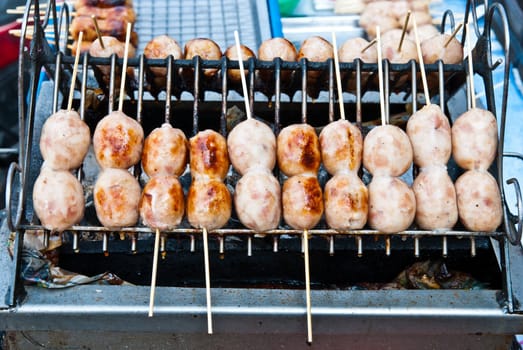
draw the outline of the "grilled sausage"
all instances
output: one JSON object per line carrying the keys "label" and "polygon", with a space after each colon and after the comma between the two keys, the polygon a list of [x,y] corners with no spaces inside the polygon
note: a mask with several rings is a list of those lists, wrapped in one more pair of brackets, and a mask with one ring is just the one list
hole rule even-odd
{"label": "grilled sausage", "polygon": [[487,232],[496,230],[501,223],[502,219],[502,210],[501,197],[498,185],[496,181],[491,174],[486,171],[470,170],[464,173],[456,180],[455,184],[459,217],[460,221],[468,230],[475,231],[483,231]]}
{"label": "grilled sausage", "polygon": [[416,209],[416,203],[415,196],[411,188],[399,178],[387,176],[374,176],[368,187],[369,201],[369,205],[368,222],[371,227],[383,233],[396,233],[406,230],[412,223],[415,217]]}
{"label": "grilled sausage", "polygon": [[364,227],[367,221],[368,209],[368,190],[356,173],[348,172],[346,173],[337,173],[326,183],[324,191],[325,209],[325,216],[328,226],[334,229],[347,230],[360,229]]}
{"label": "grilled sausage", "polygon": [[[311,62],[323,62],[334,57],[333,46],[325,39],[319,36],[312,36],[303,41],[299,50],[297,60],[299,61],[304,58]],[[310,97],[315,98],[317,97],[322,86],[325,82],[322,76],[324,73],[320,71],[307,71],[307,93]]]}
{"label": "grilled sausage", "polygon": [[[181,59],[183,56],[182,50],[177,41],[170,37],[166,35],[161,35],[154,38],[148,42],[144,49],[144,56],[149,59],[164,59],[170,56],[175,60]],[[151,67],[150,69],[154,77],[154,83],[158,86],[165,86],[166,82],[167,69],[160,67]]]}
{"label": "grilled sausage", "polygon": [[321,161],[321,157],[319,145],[319,140],[313,127],[307,124],[297,124],[288,126],[281,130],[277,138],[277,157],[278,165],[281,171],[288,176],[291,176],[304,173],[311,173],[316,174],[319,168]]}
{"label": "grilled sausage", "polygon": [[45,228],[54,232],[61,232],[80,222],[84,214],[85,202],[82,186],[76,177],[66,170],[53,170],[46,166],[45,161],[42,169],[34,184],[33,191],[33,205],[36,214]]}
{"label": "grilled sausage", "polygon": [[234,195],[234,201],[237,215],[241,222],[247,227],[257,232],[262,232],[277,228],[281,217],[281,192],[279,183],[269,170],[265,169],[257,168],[248,172],[237,182]]}
{"label": "grilled sausage", "polygon": [[463,60],[463,48],[460,42],[456,38],[452,38],[447,46],[445,48],[445,43],[449,40],[450,36],[449,34],[437,34],[421,42],[421,48],[423,56],[423,60],[425,64],[430,64],[435,63],[439,60],[441,60],[446,64],[460,64]]}
{"label": "grilled sausage", "polygon": [[229,158],[233,166],[241,175],[245,175],[250,168],[258,168],[273,169],[276,161],[276,138],[271,128],[262,122],[251,118],[244,121],[236,125],[231,131],[228,136],[227,142]]}
{"label": "grilled sausage", "polygon": [[140,161],[143,146],[144,134],[142,127],[137,121],[127,116],[123,112],[117,111],[113,111],[99,122],[96,127],[93,137],[93,145],[96,158],[99,164],[103,168],[113,168],[126,169],[136,164]]}
{"label": "grilled sausage", "polygon": [[79,114],[73,111],[60,110],[47,119],[42,128],[39,146],[43,158],[46,162],[47,166],[55,170],[70,170],[78,168],[82,163],[88,151],[90,144],[90,132],[89,128],[85,122],[81,120]]}
{"label": "grilled sausage", "polygon": [[193,179],[206,178],[211,178],[221,180],[225,179],[227,173],[229,168],[229,160],[226,139],[218,133],[209,129],[210,130],[201,131],[196,135],[190,139],[190,166]]}
{"label": "grilled sausage", "polygon": [[100,173],[94,187],[93,196],[97,217],[103,226],[108,228],[115,229],[127,226],[131,226],[135,225],[138,219],[139,213],[138,209],[141,195],[141,190],[138,181],[127,171],[122,169],[106,168]]}
{"label": "grilled sausage", "polygon": [[473,108],[459,116],[455,121],[452,127],[452,151],[453,157],[458,165],[462,168],[469,170],[475,169],[486,170],[491,165],[495,158],[497,149],[497,129],[496,120],[494,116],[490,111],[477,108]]}
{"label": "grilled sausage", "polygon": [[165,176],[159,175],[151,178],[144,188],[140,199],[139,208],[140,216],[144,224],[154,229],[158,229],[162,231],[172,230],[179,225],[183,217],[185,209],[185,202],[183,190],[181,184],[176,176],[168,175]]}
{"label": "grilled sausage", "polygon": [[173,128],[169,123],[164,123],[161,127],[153,130],[145,139],[142,156],[142,165],[143,169],[148,176],[166,175],[179,176],[183,173],[186,167],[187,163],[188,148],[187,147],[188,142],[183,132],[179,129]]}
{"label": "grilled sausage", "polygon": [[412,146],[406,133],[397,126],[389,125],[374,127],[367,135],[364,140],[363,153],[363,163],[366,169],[374,175],[382,175],[399,176],[405,172],[412,163],[413,155]]}
{"label": "grilled sausage", "polygon": [[412,145],[414,163],[422,168],[432,165],[446,165],[450,157],[452,149],[452,145],[451,128],[448,119],[441,110],[439,106],[435,104],[425,106],[410,117],[406,127],[406,131]]}
{"label": "grilled sausage", "polygon": [[416,215],[415,219],[418,226],[422,229],[429,230],[450,229],[456,224],[458,217],[458,212],[455,187],[448,174],[445,166],[432,166],[428,168],[423,168],[414,181],[412,188],[414,192],[416,200]]}
{"label": "grilled sausage", "polygon": [[321,146],[321,157],[326,170],[331,174],[335,174],[344,171],[348,171],[357,172],[361,166],[363,147],[363,140],[361,132],[358,127],[345,120],[340,119],[325,126],[321,132],[319,137],[319,141]]}
{"label": "grilled sausage", "polygon": [[[184,50],[184,57],[186,60],[190,60],[196,56],[200,56],[203,60],[218,60],[222,57],[222,53],[220,47],[215,42],[210,39],[204,38],[197,38],[189,40],[185,45]],[[215,76],[218,70],[219,69],[212,69],[204,69],[204,76],[209,78]]]}
{"label": "grilled sausage", "polygon": [[186,207],[188,220],[191,226],[198,228],[205,228],[209,230],[217,229],[225,225],[231,216],[232,202],[229,191],[224,183],[216,179],[205,179],[203,178],[192,182],[187,195],[187,203]]}
{"label": "grilled sausage", "polygon": [[294,229],[310,229],[317,225],[321,218],[324,210],[322,190],[315,175],[307,174],[301,174],[290,177],[286,180],[283,185],[282,197],[283,215],[285,222]]}

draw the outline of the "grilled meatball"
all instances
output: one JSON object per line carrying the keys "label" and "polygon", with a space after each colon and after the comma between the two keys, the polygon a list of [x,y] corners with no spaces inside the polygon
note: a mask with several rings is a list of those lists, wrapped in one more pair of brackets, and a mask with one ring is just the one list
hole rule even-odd
{"label": "grilled meatball", "polygon": [[[435,26],[431,24],[427,24],[421,25],[418,24],[417,30],[420,43],[423,43],[425,40],[440,34],[438,30]],[[411,41],[415,42],[415,34],[413,30],[411,29],[408,34],[408,38],[409,37]]]}
{"label": "grilled meatball", "polygon": [[127,170],[108,168],[102,170],[94,186],[93,195],[95,207],[98,219],[104,227],[115,229],[127,226],[131,226],[135,225],[138,219],[139,213],[138,209],[141,195],[141,190],[138,182]]}
{"label": "grilled meatball", "polygon": [[149,134],[145,140],[142,156],[142,165],[143,169],[148,176],[168,175],[179,176],[183,173],[186,167],[187,163],[188,148],[187,147],[188,142],[183,131],[172,127],[170,123],[164,123],[160,128],[156,128]]}
{"label": "grilled meatball", "polygon": [[[297,60],[299,61],[304,58],[311,62],[323,62],[334,57],[334,53],[332,45],[325,39],[319,36],[312,36],[303,41],[299,51]],[[323,78],[322,79],[323,72],[319,71],[307,71],[307,92],[310,97],[315,98],[319,95],[320,88],[325,82]]]}
{"label": "grilled meatball", "polygon": [[364,63],[377,63],[377,50],[374,44],[363,52],[361,51],[365,48],[370,44],[370,42],[360,37],[354,37],[356,38],[351,38],[344,42],[342,46],[338,49],[339,62],[353,62],[357,58],[361,59]]}
{"label": "grilled meatball", "polygon": [[416,198],[416,223],[422,229],[429,230],[450,229],[456,224],[458,217],[458,213],[455,188],[448,174],[445,166],[432,166],[422,170],[415,179],[412,188]]}
{"label": "grilled meatball", "polygon": [[98,123],[93,136],[93,143],[95,155],[99,165],[103,168],[113,168],[126,169],[136,164],[140,161],[143,146],[144,134],[142,127],[137,121],[127,116],[122,112],[118,111],[114,111],[105,117]]}
{"label": "grilled meatball", "polygon": [[464,113],[456,119],[452,127],[452,151],[453,157],[458,165],[462,168],[469,170],[475,169],[486,170],[491,165],[495,158],[497,149],[497,129],[496,120],[494,116],[490,111],[477,108],[474,108]]}
{"label": "grilled meatball", "polygon": [[448,161],[450,157],[452,149],[451,128],[448,119],[441,110],[439,106],[435,104],[425,106],[410,117],[406,127],[406,131],[412,145],[414,161],[415,164],[422,168],[431,165],[445,165]]}
{"label": "grilled meatball", "polygon": [[[271,38],[262,42],[258,49],[258,59],[262,61],[272,61],[278,57],[285,61],[295,62],[297,60],[298,54],[294,45],[288,40],[284,38]],[[269,90],[273,91],[274,89],[269,88],[274,79],[274,73],[270,70],[258,70],[258,76],[265,86],[265,90]],[[282,69],[280,78],[283,85],[290,83],[292,76],[292,71]]]}
{"label": "grilled meatball", "polygon": [[363,163],[366,169],[374,175],[382,175],[399,176],[405,172],[410,166],[412,162],[413,156],[412,146],[406,133],[397,126],[389,125],[374,127],[367,135],[364,140],[363,153]]}
{"label": "grilled meatball", "polygon": [[85,202],[82,186],[76,177],[66,170],[53,170],[46,166],[45,161],[42,169],[34,184],[33,191],[33,205],[36,214],[45,228],[54,232],[61,232],[80,222],[84,214]]}
{"label": "grilled meatball", "polygon": [[229,161],[226,140],[222,135],[212,130],[201,131],[190,139],[190,166],[193,179],[206,178],[211,178],[221,180],[225,179],[227,173],[229,168]]}
{"label": "grilled meatball", "polygon": [[[184,58],[187,60],[191,60],[193,57],[198,56],[205,60],[218,60],[222,57],[222,53],[220,47],[215,42],[210,39],[204,38],[196,38],[186,42],[184,50]],[[214,76],[218,69],[204,69],[204,75],[209,78]]]}
{"label": "grilled meatball", "polygon": [[371,227],[383,233],[396,233],[406,230],[412,223],[415,217],[416,209],[416,203],[415,196],[411,188],[399,178],[387,176],[374,176],[368,187],[369,201],[369,205],[368,222]]}
{"label": "grilled meatball", "polygon": [[461,222],[468,230],[475,231],[483,231],[487,232],[496,230],[502,221],[502,208],[500,192],[497,182],[488,171],[468,170],[456,180],[455,185],[459,217]]}
{"label": "grilled meatball", "polygon": [[281,191],[279,183],[269,170],[265,169],[255,169],[248,172],[237,182],[234,195],[234,201],[237,214],[243,225],[257,232],[262,232],[277,228],[281,217]]}
{"label": "grilled meatball", "polygon": [[[89,54],[94,57],[111,57],[114,53],[119,58],[123,58],[125,51],[125,42],[120,41],[116,38],[111,36],[103,36],[102,38],[105,49],[104,47],[103,49],[98,39],[93,41],[89,49]],[[96,65],[102,75],[103,82],[108,85],[110,81],[110,65]],[[119,90],[121,73],[120,67],[117,67],[115,73],[115,85]],[[135,57],[135,48],[130,44],[128,51],[128,57]],[[127,73],[130,77],[134,77],[134,71],[132,67],[127,68]]]}
{"label": "grilled meatball", "polygon": [[358,127],[345,120],[341,119],[325,126],[320,134],[319,139],[321,147],[321,157],[326,170],[331,174],[335,174],[344,171],[348,171],[357,172],[361,166],[363,146],[363,140],[361,132]]}
{"label": "grilled meatball", "polygon": [[447,42],[451,35],[447,34],[437,34],[421,42],[421,48],[423,56],[423,60],[425,64],[430,64],[435,63],[439,60],[441,60],[446,64],[460,64],[463,60],[463,48],[460,43],[456,38],[452,38],[448,45],[445,48],[445,43]]}
{"label": "grilled meatball", "polygon": [[[161,35],[154,38],[148,42],[144,49],[144,56],[149,59],[164,59],[170,56],[175,60],[181,59],[183,56],[182,50],[177,41],[170,37],[166,35]],[[150,69],[154,76],[155,77],[154,82],[159,86],[165,86],[166,82],[167,69],[160,67],[151,67]]]}
{"label": "grilled meatball", "polygon": [[273,169],[276,161],[276,138],[271,128],[262,122],[254,119],[247,119],[234,127],[229,134],[227,141],[229,158],[233,166],[241,175],[245,175],[250,168],[258,168]]}
{"label": "grilled meatball", "polygon": [[346,173],[337,173],[326,183],[324,191],[325,209],[325,216],[327,223],[331,228],[341,230],[349,230],[360,229],[364,227],[367,221],[368,209],[368,190],[361,180],[355,173],[348,172]]}
{"label": "grilled meatball", "polygon": [[[239,69],[228,69],[227,74],[229,81],[234,84],[241,84],[241,74]],[[240,45],[241,55],[242,61],[246,61],[253,56],[255,59],[255,53],[251,49],[244,45]],[[238,57],[236,45],[232,45],[226,49],[224,54],[229,60],[236,61],[238,60]],[[246,77],[249,71],[245,70],[245,75]]]}
{"label": "grilled meatball", "polygon": [[322,190],[315,175],[307,174],[301,174],[290,177],[283,184],[282,196],[283,216],[286,223],[294,229],[311,229],[318,224],[322,216],[324,209]]}
{"label": "grilled meatball", "polygon": [[139,206],[140,217],[146,226],[163,231],[171,230],[177,227],[180,223],[183,217],[185,208],[185,201],[182,187],[177,177],[169,175],[164,176],[161,175],[152,177],[143,190]]}
{"label": "grilled meatball", "polygon": [[384,33],[381,36],[381,46],[383,55],[383,59],[388,59],[392,63],[406,63],[412,60],[417,61],[417,51],[415,43],[405,36],[402,45],[401,50],[398,51],[398,49],[402,34],[402,29],[395,29]]}
{"label": "grilled meatball", "polygon": [[85,122],[81,120],[79,114],[74,111],[60,110],[47,119],[42,128],[40,140],[40,150],[43,158],[46,162],[47,166],[55,170],[70,170],[78,168],[82,163],[88,151],[90,143],[90,132],[89,128]]}
{"label": "grilled meatball", "polygon": [[281,130],[277,138],[277,157],[278,165],[281,171],[288,176],[291,176],[304,173],[311,173],[316,174],[320,166],[321,158],[319,144],[319,140],[313,127],[307,124],[296,124],[288,126]]}
{"label": "grilled meatball", "polygon": [[192,182],[187,195],[187,203],[186,207],[188,220],[191,226],[198,228],[205,228],[208,230],[218,229],[224,226],[230,218],[232,205],[231,196],[225,184],[218,180],[214,179],[201,179]]}

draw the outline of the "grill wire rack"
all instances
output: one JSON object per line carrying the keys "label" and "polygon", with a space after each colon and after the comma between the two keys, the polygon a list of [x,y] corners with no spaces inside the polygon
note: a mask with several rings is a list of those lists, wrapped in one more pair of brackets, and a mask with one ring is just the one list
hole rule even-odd
{"label": "grill wire rack", "polygon": [[[227,137],[227,115],[232,91],[239,91],[239,87],[229,82],[226,71],[239,68],[238,62],[223,58],[217,61],[207,61],[195,56],[194,60],[147,59],[141,55],[127,61],[137,74],[134,84],[129,84],[124,109],[127,114],[137,119],[146,129],[151,127],[150,109],[163,111],[163,116],[152,121],[158,127],[163,121],[182,124],[188,137],[209,125]],[[44,29],[52,25],[56,43],[61,43],[60,34],[68,31],[69,9],[65,5],[58,12],[54,0],[50,0],[44,16],[40,18],[38,1],[28,0],[27,7],[34,4],[34,38],[28,46],[21,44],[19,72],[30,71],[29,91],[23,89],[24,83],[20,73],[19,100],[20,151],[18,162],[11,164],[8,174],[6,194],[7,222],[10,230],[17,233],[15,241],[15,257],[18,262],[21,254],[24,234],[35,231],[44,231],[44,242],[48,243],[50,232],[44,230],[33,213],[31,200],[32,184],[42,160],[37,148],[38,131],[35,127],[35,113],[38,96],[39,73],[43,67],[54,82],[52,113],[61,107],[61,96],[67,96],[74,59],[65,49],[51,47],[44,35]],[[490,51],[491,22],[496,13],[502,20],[504,32],[509,33],[505,9],[497,2],[486,9],[483,29],[478,24],[475,1],[468,0],[466,9],[465,23],[470,17],[478,39],[474,49],[474,71],[483,78],[488,110],[496,114],[496,103],[501,103],[501,113],[496,115],[500,128],[497,162],[491,170],[495,173],[502,194],[504,221],[498,232],[469,232],[459,226],[449,231],[424,231],[414,227],[392,235],[385,235],[371,229],[340,231],[329,229],[323,221],[309,232],[311,236],[325,238],[329,252],[334,253],[336,239],[354,239],[358,255],[363,254],[363,237],[378,237],[385,241],[385,255],[391,255],[391,236],[412,241],[414,255],[419,257],[420,239],[436,237],[441,240],[443,257],[448,254],[448,238],[465,238],[470,240],[470,252],[473,257],[476,251],[475,239],[490,237],[499,243],[505,302],[510,313],[514,310],[508,252],[508,246],[520,244],[523,221],[523,208],[521,195],[517,179],[509,179],[517,194],[517,214],[511,213],[505,200],[503,178],[503,148],[508,87],[508,70],[509,34],[505,35],[505,46],[503,100],[495,102],[491,72],[503,63],[492,61]],[[245,64],[248,74],[248,89],[252,112],[261,114],[277,133],[284,126],[296,121],[321,126],[335,120],[335,102],[338,97],[334,88],[334,66],[332,60],[318,63],[304,59],[299,62],[285,62],[279,59],[269,62],[250,59]],[[124,61],[115,56],[108,58],[97,58],[84,55],[81,59],[76,87],[75,104],[83,120],[92,121],[113,110],[116,102],[115,83],[118,69]],[[339,64],[342,74],[355,73],[355,91],[344,91],[353,99],[346,106],[353,109],[357,124],[365,130],[368,121],[366,112],[376,107],[377,101],[371,102],[363,98],[365,91],[376,91],[377,64],[366,64],[357,59],[353,62]],[[394,64],[384,61],[385,93],[386,114],[391,114],[391,104],[397,103],[397,92],[404,92],[415,112],[418,108],[419,67],[414,61],[404,64]],[[471,94],[467,81],[467,65],[465,60],[462,64],[447,65],[440,62],[425,66],[429,76],[436,77],[431,92],[436,95],[442,110],[446,109],[446,99],[458,90],[463,84],[467,84],[467,94]],[[109,240],[112,235],[128,235],[131,239],[130,250],[135,252],[137,236],[150,234],[152,230],[144,226],[125,227],[115,232],[103,227],[93,218],[87,218],[80,224],[66,231],[72,243],[73,250],[78,251],[80,236],[85,233],[100,235],[102,252],[108,253]],[[86,94],[95,78],[100,80],[97,66],[111,66],[109,87],[99,86],[104,90],[102,106],[107,107],[100,116],[89,109]],[[209,233],[217,240],[220,253],[224,252],[226,237],[231,236],[246,237],[248,254],[252,254],[252,242],[256,234],[231,220],[227,226]],[[312,71],[322,72],[326,83],[318,88],[327,94],[327,100],[313,103],[307,93],[308,87],[307,74]],[[183,225],[179,228],[162,234],[162,246],[164,250],[166,238],[187,239],[192,252],[202,231]],[[264,233],[273,239],[272,249],[277,252],[280,239],[298,239],[303,231],[290,229],[283,222],[278,229]],[[149,81],[150,67],[163,67],[167,69],[167,85],[154,90]],[[183,121],[175,114],[184,92],[192,94],[190,119]],[[14,264],[15,288],[11,290],[10,304],[14,305],[21,287],[18,277],[19,263]],[[446,12],[442,19],[442,30],[447,26],[454,28],[453,12]],[[318,104],[327,110],[326,118],[313,119],[309,111],[318,109]],[[261,86],[258,79],[260,72],[270,72],[273,78],[267,86]],[[85,185],[89,180],[90,169],[85,164],[77,174]],[[203,76],[203,69],[216,68],[220,72],[210,81]],[[26,11],[22,28],[22,39],[31,15]],[[206,101],[207,91],[217,92],[219,99]],[[292,82],[282,81],[282,73],[292,72]],[[131,170],[136,177],[141,178],[141,170],[139,165]],[[268,100],[258,101],[254,98],[262,92]],[[234,185],[234,174],[229,173],[227,181]],[[409,77],[408,81],[394,78],[399,74]],[[214,117],[209,116],[208,104],[213,106]],[[149,13],[138,6],[138,16]],[[156,34],[141,28],[152,37]],[[416,170],[410,169],[410,179]],[[288,111],[295,114],[288,118]],[[190,74],[178,74],[182,71]]]}

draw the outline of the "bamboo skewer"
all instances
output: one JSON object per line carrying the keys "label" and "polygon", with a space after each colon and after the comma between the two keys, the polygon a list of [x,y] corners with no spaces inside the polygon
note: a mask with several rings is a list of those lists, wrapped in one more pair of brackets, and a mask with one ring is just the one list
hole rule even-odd
{"label": "bamboo skewer", "polygon": [[93,21],[95,28],[96,33],[102,49],[105,49],[105,47],[100,30],[99,28],[97,19],[95,15],[93,14],[91,17]]}
{"label": "bamboo skewer", "polygon": [[122,74],[120,90],[119,103],[118,109],[121,113],[123,109],[123,101],[125,97],[125,90],[126,74],[128,59],[130,40],[131,29],[131,25],[129,22],[127,25],[126,38],[124,54],[122,69]]}
{"label": "bamboo skewer", "polygon": [[474,82],[474,76],[473,63],[471,46],[470,42],[471,38],[470,23],[466,24],[467,35],[466,42],[466,46],[468,57],[468,66],[470,85],[470,90],[471,106],[474,110],[476,107],[475,89]]}
{"label": "bamboo skewer", "polygon": [[453,32],[444,45],[444,47],[445,49],[448,45],[457,34],[462,27],[463,26],[463,22],[460,22],[458,26]]}
{"label": "bamboo skewer", "polygon": [[335,72],[338,94],[338,99],[340,111],[340,116],[342,120],[346,119],[343,100],[343,91],[342,89],[339,62],[339,58],[337,50],[337,47],[336,36],[334,32],[332,32],[332,43],[334,50],[334,58]]}
{"label": "bamboo skewer", "polygon": [[158,228],[156,230],[154,248],[153,259],[152,272],[150,292],[150,296],[149,309],[148,318],[153,316],[154,309],[155,291],[157,279],[158,261],[159,252],[160,232]]}
{"label": "bamboo skewer", "polygon": [[379,92],[380,108],[381,118],[381,122],[383,126],[387,124],[386,120],[384,103],[383,80],[383,73],[382,60],[381,39],[380,28],[378,25],[376,28],[377,51],[378,61],[378,70]]}
{"label": "bamboo skewer", "polygon": [[206,228],[202,228],[203,238],[204,260],[205,275],[206,295],[207,312],[207,316],[208,334],[213,334],[213,330],[211,302],[210,278],[209,256],[208,237],[208,233]]}
{"label": "bamboo skewer", "polygon": [[305,276],[306,300],[306,306],[307,328],[307,341],[309,344],[312,343],[313,338],[312,337],[312,316],[311,307],[310,284],[310,269],[309,258],[308,235],[308,231],[306,228],[303,232],[303,244],[304,254]]}
{"label": "bamboo skewer", "polygon": [[248,92],[247,85],[244,72],[243,59],[241,54],[241,50],[239,36],[237,29],[236,31],[235,29],[234,34],[236,47],[239,65],[240,71],[241,80],[243,92],[247,119],[251,119],[252,117],[250,108],[249,103],[249,97]]}
{"label": "bamboo skewer", "polygon": [[418,34],[417,25],[415,17],[413,15],[413,26],[415,37],[415,42],[417,50],[418,58],[420,67],[423,89],[424,89],[425,101],[426,105],[431,105],[426,75],[421,48],[420,42]]}
{"label": "bamboo skewer", "polygon": [[377,40],[375,39],[373,39],[366,47],[361,50],[361,53],[363,53],[368,49],[377,43]]}
{"label": "bamboo skewer", "polygon": [[69,92],[68,102],[67,109],[69,112],[72,108],[72,105],[75,87],[75,85],[77,74],[80,55],[80,48],[82,43],[83,33],[84,32],[80,32],[78,41],[77,46],[77,52],[76,52],[72,75],[71,80],[71,86]]}
{"label": "bamboo skewer", "polygon": [[409,10],[406,15],[406,16],[403,28],[402,33],[398,47],[398,52],[401,52],[402,45],[403,43],[407,28],[411,13],[411,11]]}

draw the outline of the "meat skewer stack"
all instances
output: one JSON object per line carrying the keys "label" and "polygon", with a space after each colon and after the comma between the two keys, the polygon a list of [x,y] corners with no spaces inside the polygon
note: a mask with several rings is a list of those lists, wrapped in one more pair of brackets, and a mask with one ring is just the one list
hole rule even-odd
{"label": "meat skewer stack", "polygon": [[[62,232],[75,224],[79,223],[83,217],[85,208],[85,202],[82,185],[76,177],[70,172],[80,167],[88,151],[90,143],[90,130],[78,113],[72,110],[72,103],[79,59],[79,51],[75,58],[67,109],[56,112],[47,119],[43,126],[39,145],[44,162],[39,175],[35,182],[33,189],[33,203],[35,212],[44,227],[53,232]],[[80,33],[78,45],[81,45],[83,33]]]}
{"label": "meat skewer stack", "polygon": [[319,140],[314,128],[306,123],[305,115],[302,115],[303,123],[288,126],[281,130],[277,138],[277,160],[280,171],[289,178],[284,181],[282,194],[283,217],[287,224],[295,229],[303,230],[302,238],[304,254],[307,313],[307,342],[312,343],[312,325],[310,291],[309,255],[308,248],[308,230],[317,225],[323,214],[324,208],[322,190],[317,178],[317,174],[321,161]]}
{"label": "meat skewer stack", "polygon": [[[93,194],[95,207],[98,219],[105,227],[113,229],[135,225],[138,220],[139,213],[138,208],[141,195],[140,185],[135,177],[126,170],[135,165],[140,161],[143,147],[144,133],[140,124],[123,113],[124,90],[126,73],[122,73],[119,103],[119,108],[106,116],[98,123],[93,136],[93,146],[96,159],[102,170],[95,184]],[[127,33],[123,66],[122,72],[126,71],[131,27],[129,23]],[[106,238],[104,234],[104,253],[106,253]]]}
{"label": "meat skewer stack", "polygon": [[[413,148],[414,162],[418,167],[420,171],[413,184],[413,188],[416,199],[416,222],[419,227],[426,230],[442,230],[451,229],[457,221],[458,217],[455,188],[447,172],[447,163],[451,155],[452,145],[450,123],[438,105],[431,104],[423,60],[421,59],[422,51],[417,31],[416,19],[414,19],[414,29],[415,40],[418,52],[423,86],[425,95],[426,105],[409,118],[406,129]],[[415,244],[415,256],[419,255],[419,243],[416,237]]]}
{"label": "meat skewer stack", "polygon": [[234,201],[237,214],[241,222],[247,227],[257,232],[263,232],[277,228],[281,217],[281,191],[279,183],[271,172],[276,162],[276,138],[272,130],[265,124],[252,118],[242,60],[247,57],[241,51],[237,30],[235,32],[237,55],[240,67],[240,76],[242,83],[247,119],[234,127],[229,134],[227,143],[230,160],[233,166],[242,176],[235,186]]}
{"label": "meat skewer stack", "polygon": [[501,197],[497,182],[487,170],[495,159],[497,148],[497,126],[495,116],[489,111],[477,108],[475,103],[472,56],[470,46],[470,32],[467,25],[467,43],[471,104],[472,108],[457,118],[452,127],[452,134],[453,156],[457,164],[466,171],[455,182],[459,218],[461,222],[468,230],[489,232],[495,230],[502,223],[502,212]]}
{"label": "meat skewer stack", "polygon": [[180,224],[185,211],[185,202],[183,189],[178,177],[186,170],[187,160],[187,140],[182,130],[173,128],[170,122],[170,114],[169,102],[171,97],[170,92],[170,86],[167,87],[165,123],[160,127],[153,130],[145,140],[142,156],[142,166],[144,171],[150,178],[143,190],[139,206],[140,216],[144,224],[155,230],[155,236],[149,310],[149,317],[153,317],[154,299],[156,282],[160,235],[160,231],[172,230]]}
{"label": "meat skewer stack", "polygon": [[[338,56],[335,50],[335,68],[340,108],[341,119],[326,126],[319,135],[322,161],[326,169],[333,177],[326,183],[324,191],[325,216],[328,226],[337,230],[350,230],[361,229],[366,224],[368,209],[368,190],[357,174],[361,165],[363,146],[363,139],[360,129],[345,119]],[[336,38],[333,32],[333,46],[336,51]]]}
{"label": "meat skewer stack", "polygon": [[369,197],[369,207],[368,222],[371,227],[383,233],[396,233],[407,229],[414,220],[416,209],[415,195],[410,187],[398,177],[408,169],[412,162],[413,156],[412,147],[406,133],[398,127],[387,124],[384,105],[381,51],[379,26],[376,30],[378,45],[378,68],[380,87],[380,101],[382,125],[374,128],[369,132],[364,140],[363,153],[363,165],[374,176],[368,187]]}
{"label": "meat skewer stack", "polygon": [[187,195],[187,203],[186,207],[188,222],[195,228],[202,229],[204,250],[205,277],[207,308],[208,334],[213,334],[211,303],[208,237],[208,231],[223,227],[231,217],[232,203],[230,193],[223,181],[227,175],[229,164],[226,139],[220,134],[210,129],[199,132],[189,140],[190,163],[192,182]]}
{"label": "meat skewer stack", "polygon": [[[112,37],[122,42],[125,40],[127,23],[133,26],[136,20],[136,14],[133,8],[131,1],[95,1],[75,0],[74,5],[76,12],[72,13],[74,17],[71,23],[70,29],[70,33],[74,41],[73,48],[79,47],[82,53],[89,50],[91,45],[100,34],[103,36]],[[133,51],[138,43],[138,36],[136,32],[132,31],[130,41],[133,46]],[[84,39],[81,46],[76,46],[80,31],[84,33]],[[92,17],[97,18],[97,24],[93,22]]]}

